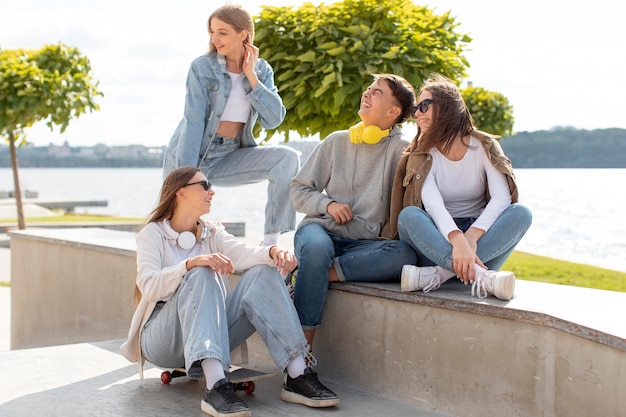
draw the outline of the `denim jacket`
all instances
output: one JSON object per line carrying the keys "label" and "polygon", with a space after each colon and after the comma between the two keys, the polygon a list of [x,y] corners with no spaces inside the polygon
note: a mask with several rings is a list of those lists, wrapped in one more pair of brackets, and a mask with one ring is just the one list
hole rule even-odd
{"label": "denim jacket", "polygon": [[[415,139],[410,146],[403,152],[396,171],[392,189],[390,216],[390,220],[385,226],[382,236],[386,238],[397,239],[397,222],[399,213],[403,208],[411,205],[423,208],[421,194],[423,185],[432,166],[432,157],[428,151],[418,151]],[[518,199],[518,189],[511,161],[506,156],[496,136],[474,129],[470,134],[479,140],[494,167],[506,176],[511,194],[512,203],[516,203]],[[490,197],[487,189],[486,198],[488,202]]]}
{"label": "denim jacket", "polygon": [[[203,160],[212,157],[206,153],[219,125],[232,85],[227,71],[225,58],[214,51],[196,58],[192,63],[187,76],[184,116],[173,134],[166,151],[164,166],[166,171],[183,166],[199,167]],[[260,81],[253,90],[246,76],[242,81],[252,110],[242,133],[241,147],[249,147],[257,145],[252,132],[257,118],[264,129],[272,129],[278,127],[284,119],[286,111],[274,82],[273,69],[267,61],[259,58],[256,65],[255,71]]]}

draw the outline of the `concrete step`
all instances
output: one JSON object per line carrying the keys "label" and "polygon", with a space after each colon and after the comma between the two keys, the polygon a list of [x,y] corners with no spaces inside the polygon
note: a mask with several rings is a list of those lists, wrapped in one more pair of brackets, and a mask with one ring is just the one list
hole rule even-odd
{"label": "concrete step", "polygon": [[[131,364],[118,353],[119,341],[109,341],[0,352],[0,415],[15,417],[55,416],[74,417],[83,416],[114,417],[127,416],[131,417],[179,415],[184,416],[203,416],[199,406],[204,392],[203,381],[193,381],[183,377],[173,380],[168,386],[160,382],[161,369],[146,366],[145,380],[138,379],[136,364]],[[361,416],[432,417],[451,417],[437,412],[361,390],[351,386],[328,380],[320,374],[320,379],[341,396],[340,406],[327,410],[313,409],[300,405],[283,402],[280,398],[282,375],[272,363],[251,358],[250,367],[263,371],[278,372],[276,376],[257,382],[254,394],[241,394],[255,417],[270,417],[283,416],[318,417],[329,412],[335,417]]]}

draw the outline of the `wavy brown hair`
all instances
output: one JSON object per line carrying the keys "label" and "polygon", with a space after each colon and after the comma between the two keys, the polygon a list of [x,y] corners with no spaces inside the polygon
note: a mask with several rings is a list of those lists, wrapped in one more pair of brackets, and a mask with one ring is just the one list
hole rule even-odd
{"label": "wavy brown hair", "polygon": [[418,141],[418,150],[427,151],[432,148],[438,148],[441,152],[446,153],[450,150],[453,143],[459,136],[463,137],[475,130],[474,121],[457,85],[443,75],[433,73],[420,88],[418,96],[426,90],[432,94],[432,123],[427,132],[422,133],[419,127],[414,141]]}
{"label": "wavy brown hair", "polygon": [[[254,24],[251,15],[239,5],[230,4],[232,5],[224,5],[213,12],[210,16],[207,23],[209,34],[211,29],[211,21],[214,17],[230,25],[239,33],[245,29],[248,33],[246,42],[253,45],[254,35]],[[215,46],[210,42],[209,52],[215,51]]]}
{"label": "wavy brown hair", "polygon": [[[143,227],[147,224],[153,222],[158,222],[172,217],[176,206],[176,192],[190,181],[201,170],[195,167],[187,166],[172,170],[166,177],[162,185],[159,198],[159,202],[157,206],[151,213],[147,222]],[[141,298],[141,293],[138,287],[135,286],[133,301],[134,307],[138,304]]]}

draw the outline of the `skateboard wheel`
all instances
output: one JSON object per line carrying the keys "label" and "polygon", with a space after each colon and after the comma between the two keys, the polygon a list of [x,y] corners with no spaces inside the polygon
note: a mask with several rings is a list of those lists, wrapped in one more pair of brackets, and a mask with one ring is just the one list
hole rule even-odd
{"label": "skateboard wheel", "polygon": [[253,381],[243,382],[244,392],[249,395],[253,393],[255,390],[255,384]]}
{"label": "skateboard wheel", "polygon": [[172,376],[170,372],[168,371],[163,371],[161,374],[161,382],[164,384],[168,384],[171,382],[172,378]]}

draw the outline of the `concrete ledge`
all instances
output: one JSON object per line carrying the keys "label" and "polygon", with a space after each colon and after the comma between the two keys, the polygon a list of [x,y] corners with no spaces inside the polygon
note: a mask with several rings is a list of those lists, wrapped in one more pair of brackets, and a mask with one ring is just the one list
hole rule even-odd
{"label": "concrete ledge", "polygon": [[418,292],[402,292],[397,284],[374,283],[332,283],[329,288],[337,291],[367,295],[390,300],[401,301],[422,305],[516,321],[522,323],[530,323],[552,328],[598,343],[613,347],[626,352],[626,321],[621,314],[615,314],[616,306],[626,305],[626,293],[577,287],[518,280],[513,300],[507,302],[491,297],[480,299],[471,296],[471,289],[456,280],[451,280],[443,285],[440,290],[428,293]]}
{"label": "concrete ledge", "polygon": [[413,403],[420,407],[430,408],[455,415],[472,416],[521,416],[626,415],[626,398],[622,395],[626,380],[626,328],[618,311],[626,301],[626,293],[619,293],[522,281],[518,281],[515,298],[509,303],[492,298],[481,300],[470,297],[470,288],[454,281],[431,293],[401,293],[398,284],[361,284],[339,283],[331,285],[322,325],[316,334],[315,353],[322,374]]}
{"label": "concrete ledge", "polygon": [[[101,228],[113,230],[126,231],[135,233],[142,226],[142,222],[132,221],[113,221],[91,222],[50,222],[27,223],[28,229],[59,229],[82,228]],[[233,221],[220,221],[227,231],[235,236],[240,237],[245,236],[245,222]],[[18,230],[16,223],[4,223],[0,222],[0,234]]]}
{"label": "concrete ledge", "polygon": [[[491,297],[483,300],[470,296],[470,288],[452,280],[433,293],[402,293],[398,284],[335,283],[330,288],[323,323],[317,333],[314,352],[319,361],[320,375],[363,390],[402,400],[422,409],[464,416],[521,416],[626,415],[626,399],[622,392],[626,382],[626,326],[621,313],[626,302],[626,293],[622,293],[523,281],[518,281],[514,299],[507,303]],[[41,229],[11,232],[12,291],[12,349],[19,348],[125,338],[132,311],[131,302],[135,276],[134,233],[100,229]]]}

